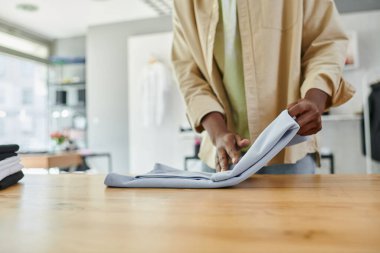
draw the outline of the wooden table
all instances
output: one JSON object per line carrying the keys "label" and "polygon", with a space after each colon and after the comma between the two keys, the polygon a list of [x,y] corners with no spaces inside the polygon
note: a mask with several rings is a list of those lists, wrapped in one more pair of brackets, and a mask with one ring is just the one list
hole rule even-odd
{"label": "wooden table", "polygon": [[48,169],[56,167],[63,168],[71,167],[75,167],[81,165],[87,165],[86,160],[93,157],[106,157],[108,161],[108,172],[112,172],[112,161],[111,154],[109,153],[79,152],[63,152],[59,153],[48,153],[26,154],[20,154],[21,162],[25,168],[41,168]]}
{"label": "wooden table", "polygon": [[0,192],[0,252],[128,252],[230,252],[335,252],[380,252],[380,175],[305,175],[279,176],[257,175],[234,188],[209,190],[177,189],[110,189],[103,185],[104,176],[79,175],[67,174],[65,175],[26,175],[21,184]]}
{"label": "wooden table", "polygon": [[25,168],[43,168],[47,169],[55,167],[68,167],[77,166],[82,164],[82,158],[80,154],[76,152],[63,152],[61,153],[55,153],[49,154],[51,153],[41,154],[20,154],[21,162]]}

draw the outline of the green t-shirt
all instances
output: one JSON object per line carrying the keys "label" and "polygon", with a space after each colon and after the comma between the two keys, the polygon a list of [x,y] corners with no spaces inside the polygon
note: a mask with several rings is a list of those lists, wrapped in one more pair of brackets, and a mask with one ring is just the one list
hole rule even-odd
{"label": "green t-shirt", "polygon": [[243,68],[242,51],[241,41],[237,16],[237,9],[236,0],[219,0],[219,19],[216,30],[214,49],[214,57],[223,78],[224,87],[228,97],[232,111],[233,123],[237,134],[244,138],[250,139],[248,124],[245,91]]}

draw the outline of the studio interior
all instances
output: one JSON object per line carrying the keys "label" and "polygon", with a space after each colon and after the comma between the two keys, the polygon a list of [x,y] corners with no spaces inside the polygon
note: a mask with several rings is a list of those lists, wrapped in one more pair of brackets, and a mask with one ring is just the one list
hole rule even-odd
{"label": "studio interior", "polygon": [[373,0],[34,0],[0,0],[0,242],[0,252],[257,252],[380,252],[380,1]]}

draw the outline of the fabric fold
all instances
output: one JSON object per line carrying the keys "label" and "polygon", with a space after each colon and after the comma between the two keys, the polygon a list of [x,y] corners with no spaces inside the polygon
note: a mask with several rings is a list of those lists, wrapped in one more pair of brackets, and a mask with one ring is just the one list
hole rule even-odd
{"label": "fabric fold", "polygon": [[21,170],[17,172],[6,177],[2,180],[0,182],[0,190],[6,189],[7,188],[18,183],[24,176],[23,172]]}
{"label": "fabric fold", "polygon": [[0,161],[4,160],[11,157],[17,156],[18,154],[14,152],[11,152],[7,153],[0,153]]}
{"label": "fabric fold", "polygon": [[0,169],[0,180],[2,180],[6,177],[15,173],[22,170],[23,166],[21,164],[17,163],[18,164],[10,165],[8,166]]}
{"label": "fabric fold", "polygon": [[9,144],[5,145],[0,145],[0,153],[10,153],[17,152],[19,149],[19,145],[15,144]]}
{"label": "fabric fold", "polygon": [[307,140],[307,138],[296,135],[299,129],[297,122],[288,114],[286,109],[262,132],[247,152],[231,170],[223,172],[214,173],[196,172],[192,172],[180,170],[161,164],[156,164],[151,172],[143,175],[139,175],[135,177],[129,176],[125,176],[113,173],[108,174],[105,180],[105,184],[110,187],[143,188],[216,188],[229,187],[240,183],[255,173],[264,166],[276,155],[284,148],[289,145],[297,144]]}
{"label": "fabric fold", "polygon": [[18,155],[16,156],[10,157],[1,161],[0,162],[0,170],[5,167],[8,167],[9,165],[13,165],[21,162],[21,160],[19,156]]}
{"label": "fabric fold", "polygon": [[13,156],[0,161],[0,180],[2,180],[6,177],[15,173],[21,170],[24,167],[20,164],[21,160],[20,158],[17,154],[16,156]]}
{"label": "fabric fold", "polygon": [[200,172],[194,172],[181,170],[169,167],[169,166],[158,163],[156,163],[153,170],[145,174],[136,176],[136,178],[180,178],[199,179],[203,179],[210,180],[213,174],[214,173]]}

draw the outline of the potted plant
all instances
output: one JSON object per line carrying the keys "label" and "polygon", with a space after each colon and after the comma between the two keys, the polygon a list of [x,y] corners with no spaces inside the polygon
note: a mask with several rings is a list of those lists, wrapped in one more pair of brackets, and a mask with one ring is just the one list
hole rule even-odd
{"label": "potted plant", "polygon": [[55,145],[54,146],[54,151],[57,152],[62,151],[66,148],[64,148],[64,144],[69,140],[69,137],[63,133],[57,131],[50,134],[50,138],[54,141]]}

